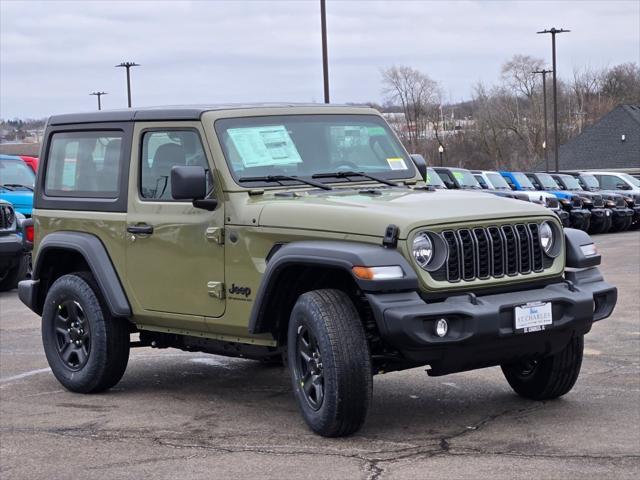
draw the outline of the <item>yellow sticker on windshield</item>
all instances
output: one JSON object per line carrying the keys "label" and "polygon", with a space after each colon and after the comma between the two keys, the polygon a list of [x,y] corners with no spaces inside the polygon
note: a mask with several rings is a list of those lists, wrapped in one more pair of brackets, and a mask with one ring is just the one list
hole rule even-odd
{"label": "yellow sticker on windshield", "polygon": [[388,158],[386,159],[388,164],[392,171],[393,170],[407,170],[407,166],[403,158]]}

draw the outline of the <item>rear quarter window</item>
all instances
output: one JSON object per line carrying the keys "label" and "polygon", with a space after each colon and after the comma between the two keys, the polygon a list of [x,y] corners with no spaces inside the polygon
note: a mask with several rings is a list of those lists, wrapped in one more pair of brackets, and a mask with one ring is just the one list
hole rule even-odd
{"label": "rear quarter window", "polygon": [[52,135],[50,142],[45,173],[44,191],[47,196],[56,197],[73,197],[114,199],[118,197],[120,172],[122,167],[123,149],[123,133],[115,131],[94,131],[90,132],[59,132]]}

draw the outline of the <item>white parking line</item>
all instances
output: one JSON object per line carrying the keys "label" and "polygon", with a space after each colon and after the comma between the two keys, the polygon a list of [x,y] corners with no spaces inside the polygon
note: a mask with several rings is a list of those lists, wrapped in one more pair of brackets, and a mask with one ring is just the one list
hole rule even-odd
{"label": "white parking line", "polygon": [[16,375],[10,377],[0,378],[0,383],[5,383],[17,380],[35,375],[42,373],[49,372],[50,368],[48,367],[44,368],[30,371],[26,372]]}

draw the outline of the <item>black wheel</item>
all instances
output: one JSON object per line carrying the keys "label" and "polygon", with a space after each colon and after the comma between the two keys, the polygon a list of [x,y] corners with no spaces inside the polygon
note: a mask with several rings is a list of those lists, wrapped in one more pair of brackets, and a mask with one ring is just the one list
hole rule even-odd
{"label": "black wheel", "polygon": [[301,412],[308,426],[315,432],[323,436],[332,437],[345,436],[356,432],[365,421],[372,391],[372,372],[370,354],[363,327],[356,308],[344,292],[336,290],[317,290],[301,295],[292,311],[288,331],[288,362],[295,396]]}
{"label": "black wheel", "polygon": [[24,279],[30,271],[29,269],[30,263],[30,255],[21,257],[15,265],[4,272],[0,272],[0,291],[8,291],[17,287],[18,282]]}
{"label": "black wheel", "polygon": [[130,342],[128,323],[125,319],[112,318],[100,300],[97,288],[90,275],[83,273],[61,276],[53,283],[46,296],[42,317],[42,336],[45,353],[49,364],[55,376],[64,387],[74,392],[91,393],[103,391],[112,387],[120,380],[124,373],[128,362]]}
{"label": "black wheel", "polygon": [[538,359],[501,366],[504,375],[510,385],[517,394],[523,397],[535,400],[547,400],[557,398],[569,392],[573,387],[579,375],[583,356],[584,340],[582,335],[572,339],[563,350],[551,356]]}

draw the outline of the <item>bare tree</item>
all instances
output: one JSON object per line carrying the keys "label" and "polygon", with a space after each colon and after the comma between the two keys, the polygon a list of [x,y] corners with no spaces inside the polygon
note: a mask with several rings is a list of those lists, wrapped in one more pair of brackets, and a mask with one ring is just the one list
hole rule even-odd
{"label": "bare tree", "polygon": [[387,101],[400,105],[404,116],[404,127],[402,133],[406,138],[412,151],[418,151],[419,140],[426,137],[428,124],[435,108],[435,104],[439,94],[439,88],[438,83],[425,74],[416,69],[406,66],[393,66],[382,70],[383,94]]}

